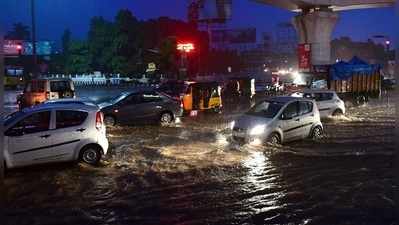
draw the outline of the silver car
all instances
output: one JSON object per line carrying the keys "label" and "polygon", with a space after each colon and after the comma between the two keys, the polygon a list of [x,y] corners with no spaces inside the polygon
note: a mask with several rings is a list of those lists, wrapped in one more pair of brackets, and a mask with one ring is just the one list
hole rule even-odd
{"label": "silver car", "polygon": [[280,144],[290,141],[308,138],[312,138],[317,139],[321,137],[323,131],[323,127],[320,119],[320,115],[316,104],[313,100],[293,97],[273,97],[258,103],[247,112],[231,124],[233,140],[242,143],[247,143],[255,141],[263,143]]}

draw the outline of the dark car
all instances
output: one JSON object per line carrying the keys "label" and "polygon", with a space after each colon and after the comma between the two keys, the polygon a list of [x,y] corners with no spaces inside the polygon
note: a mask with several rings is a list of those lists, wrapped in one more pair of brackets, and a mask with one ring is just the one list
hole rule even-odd
{"label": "dark car", "polygon": [[180,100],[176,100],[170,97],[155,91],[134,91],[132,92],[126,92],[109,101],[100,104],[101,111],[104,113],[104,120],[106,124],[112,126],[116,124],[144,124],[156,122],[163,124],[168,124],[173,122],[176,118],[181,117],[183,112],[182,105]]}
{"label": "dark car", "polygon": [[383,79],[382,84],[382,88],[385,90],[393,90],[395,88],[396,84],[396,80],[394,79]]}

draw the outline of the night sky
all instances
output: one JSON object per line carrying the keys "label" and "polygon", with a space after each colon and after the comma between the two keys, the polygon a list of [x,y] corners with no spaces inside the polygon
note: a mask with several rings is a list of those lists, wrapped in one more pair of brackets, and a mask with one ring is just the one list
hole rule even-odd
{"label": "night sky", "polygon": [[[50,40],[59,42],[60,36],[65,28],[71,29],[75,38],[85,38],[91,17],[100,15],[108,19],[113,19],[118,10],[125,8],[130,9],[137,18],[142,19],[156,18],[160,16],[166,16],[186,20],[186,0],[81,0],[77,1],[69,0],[36,0],[37,10],[37,21],[38,39],[45,40]],[[374,35],[387,35],[393,38],[395,34],[394,26],[394,22],[395,13],[393,8],[384,8],[380,9],[355,10],[341,13],[341,18],[332,37],[348,36],[355,40],[359,40],[364,41]],[[266,5],[257,4],[248,0],[233,0],[233,19],[230,26],[240,28],[254,26],[261,32],[266,31],[271,33],[279,22],[289,22],[294,13]],[[12,24],[16,22],[22,22],[28,25],[30,24],[30,0],[0,0],[0,19],[3,29],[7,31],[12,28]]]}

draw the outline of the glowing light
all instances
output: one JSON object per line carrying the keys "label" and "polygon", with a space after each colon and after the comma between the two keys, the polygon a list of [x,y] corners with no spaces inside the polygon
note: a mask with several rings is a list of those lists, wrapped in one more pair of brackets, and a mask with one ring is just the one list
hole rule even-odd
{"label": "glowing light", "polygon": [[388,40],[384,43],[386,43],[386,45],[390,45],[390,41]]}
{"label": "glowing light", "polygon": [[235,121],[232,121],[230,124],[230,128],[232,131],[235,125]]}
{"label": "glowing light", "polygon": [[260,135],[264,133],[265,129],[265,125],[259,125],[255,126],[255,127],[251,129],[250,134],[251,135]]}
{"label": "glowing light", "polygon": [[194,44],[192,43],[181,43],[177,44],[177,50],[186,52],[188,53],[194,50],[195,48],[194,49]]}
{"label": "glowing light", "polygon": [[22,50],[22,46],[20,45],[18,45],[16,46],[17,50]]}

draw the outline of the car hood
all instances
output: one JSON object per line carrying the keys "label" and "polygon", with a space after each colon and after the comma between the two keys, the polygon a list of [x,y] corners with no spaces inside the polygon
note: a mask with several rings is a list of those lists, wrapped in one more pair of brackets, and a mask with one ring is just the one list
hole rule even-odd
{"label": "car hood", "polygon": [[249,115],[245,114],[237,119],[235,122],[235,127],[243,129],[249,129],[254,127],[258,125],[263,125],[268,126],[272,123],[273,119],[274,118],[268,118],[257,116]]}

